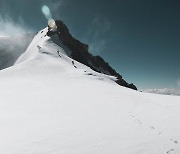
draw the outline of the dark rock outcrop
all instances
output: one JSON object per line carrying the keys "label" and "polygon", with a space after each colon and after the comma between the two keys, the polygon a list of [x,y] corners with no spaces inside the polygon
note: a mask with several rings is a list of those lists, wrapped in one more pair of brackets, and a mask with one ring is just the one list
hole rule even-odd
{"label": "dark rock outcrop", "polygon": [[50,36],[56,33],[57,34],[58,34],[59,39],[62,43],[65,46],[71,51],[71,55],[70,56],[74,59],[88,66],[95,71],[109,75],[117,77],[117,79],[116,83],[122,86],[127,87],[132,89],[137,90],[136,86],[133,84],[129,84],[123,79],[121,75],[114,70],[108,63],[104,61],[104,59],[99,56],[94,56],[88,52],[88,45],[87,45],[72,37],[72,36],[69,32],[68,28],[67,27],[62,21],[58,20],[56,22],[57,27],[57,31],[56,32],[52,32],[50,31],[46,34]]}

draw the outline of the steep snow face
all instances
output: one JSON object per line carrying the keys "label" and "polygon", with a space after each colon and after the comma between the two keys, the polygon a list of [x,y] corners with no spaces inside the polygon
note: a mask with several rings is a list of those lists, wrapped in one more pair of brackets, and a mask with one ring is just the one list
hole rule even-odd
{"label": "steep snow face", "polygon": [[64,55],[65,56],[67,56],[66,52],[61,47],[56,44],[52,42],[51,38],[48,35],[47,37],[48,28],[46,28],[42,30],[36,35],[31,43],[27,49],[24,54],[22,54],[20,58],[17,60],[15,64],[17,64],[26,61],[31,60],[38,56],[38,55],[47,54],[51,56],[55,56],[55,57],[59,56],[60,53]]}
{"label": "steep snow face", "polygon": [[15,65],[25,62],[32,61],[33,61],[33,63],[36,63],[37,59],[39,64],[40,62],[40,58],[43,64],[46,60],[52,59],[53,63],[55,62],[59,62],[61,61],[63,65],[62,68],[62,69],[70,67],[71,69],[73,65],[73,70],[74,68],[78,69],[76,68],[80,69],[75,71],[79,71],[83,72],[88,75],[92,76],[96,76],[103,80],[107,80],[114,83],[115,80],[116,82],[116,77],[110,76],[95,72],[88,67],[72,59],[67,55],[69,51],[64,49],[64,46],[61,47],[54,43],[52,41],[50,37],[46,35],[48,31],[48,28],[45,28],[36,35],[31,43],[25,52],[25,53],[22,54],[16,62]]}
{"label": "steep snow face", "polygon": [[110,154],[114,153],[131,154],[141,154],[180,153],[180,122],[180,97],[176,96],[167,96],[143,93],[119,86],[114,82],[115,78],[94,72],[89,68],[68,57],[63,48],[52,43],[49,37],[45,36],[47,28],[38,33],[26,51],[18,60],[14,66],[0,72],[0,130],[0,153],[15,153],[22,154],[26,153],[30,154],[37,153],[57,154],[62,153],[84,154],[85,153]]}

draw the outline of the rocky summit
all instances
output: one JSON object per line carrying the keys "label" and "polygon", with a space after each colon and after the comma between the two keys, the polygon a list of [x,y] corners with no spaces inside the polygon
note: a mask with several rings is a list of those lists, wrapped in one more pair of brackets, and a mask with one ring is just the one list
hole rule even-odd
{"label": "rocky summit", "polygon": [[[56,21],[57,30],[55,31],[51,31],[49,30],[47,34],[49,36],[53,39],[56,44],[67,47],[67,51],[69,54],[70,57],[75,60],[79,61],[79,62],[88,66],[95,71],[108,75],[114,76],[118,78],[117,79],[116,83],[122,86],[136,90],[137,90],[137,87],[132,83],[130,84],[125,81],[120,74],[113,69],[102,57],[98,56],[93,56],[88,50],[89,46],[85,44],[74,38],[70,33],[67,27],[64,23],[64,22],[60,20],[56,20],[55,23]],[[58,37],[58,40],[57,38],[55,35],[59,36]],[[70,51],[69,53],[68,50]]]}

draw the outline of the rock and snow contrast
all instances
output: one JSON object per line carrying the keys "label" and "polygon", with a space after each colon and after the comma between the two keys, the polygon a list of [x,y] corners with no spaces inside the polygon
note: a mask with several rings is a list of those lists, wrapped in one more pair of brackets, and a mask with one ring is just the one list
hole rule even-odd
{"label": "rock and snow contrast", "polygon": [[180,153],[180,96],[167,96],[140,92],[121,86],[116,83],[116,77],[111,76],[99,73],[93,70],[89,67],[67,56],[70,51],[62,44],[55,44],[52,38],[47,36],[48,28],[45,28],[36,35],[24,54],[21,55],[14,66],[8,68],[0,71],[0,145],[0,153],[7,154],[108,154],[169,154]]}

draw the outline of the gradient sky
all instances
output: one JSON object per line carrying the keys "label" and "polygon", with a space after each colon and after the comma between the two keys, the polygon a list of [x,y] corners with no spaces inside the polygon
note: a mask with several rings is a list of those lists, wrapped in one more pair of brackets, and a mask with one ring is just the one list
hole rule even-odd
{"label": "gradient sky", "polygon": [[54,19],[62,19],[68,27],[72,35],[76,38],[90,46],[90,50],[92,54],[101,56],[129,82],[133,82],[139,89],[158,88],[173,88],[180,89],[180,1],[176,0],[105,0],[0,0],[0,24],[6,18],[17,27],[19,26],[25,30],[23,31],[38,31],[46,26],[47,26],[47,21],[41,11],[42,5],[48,5],[50,9]]}

